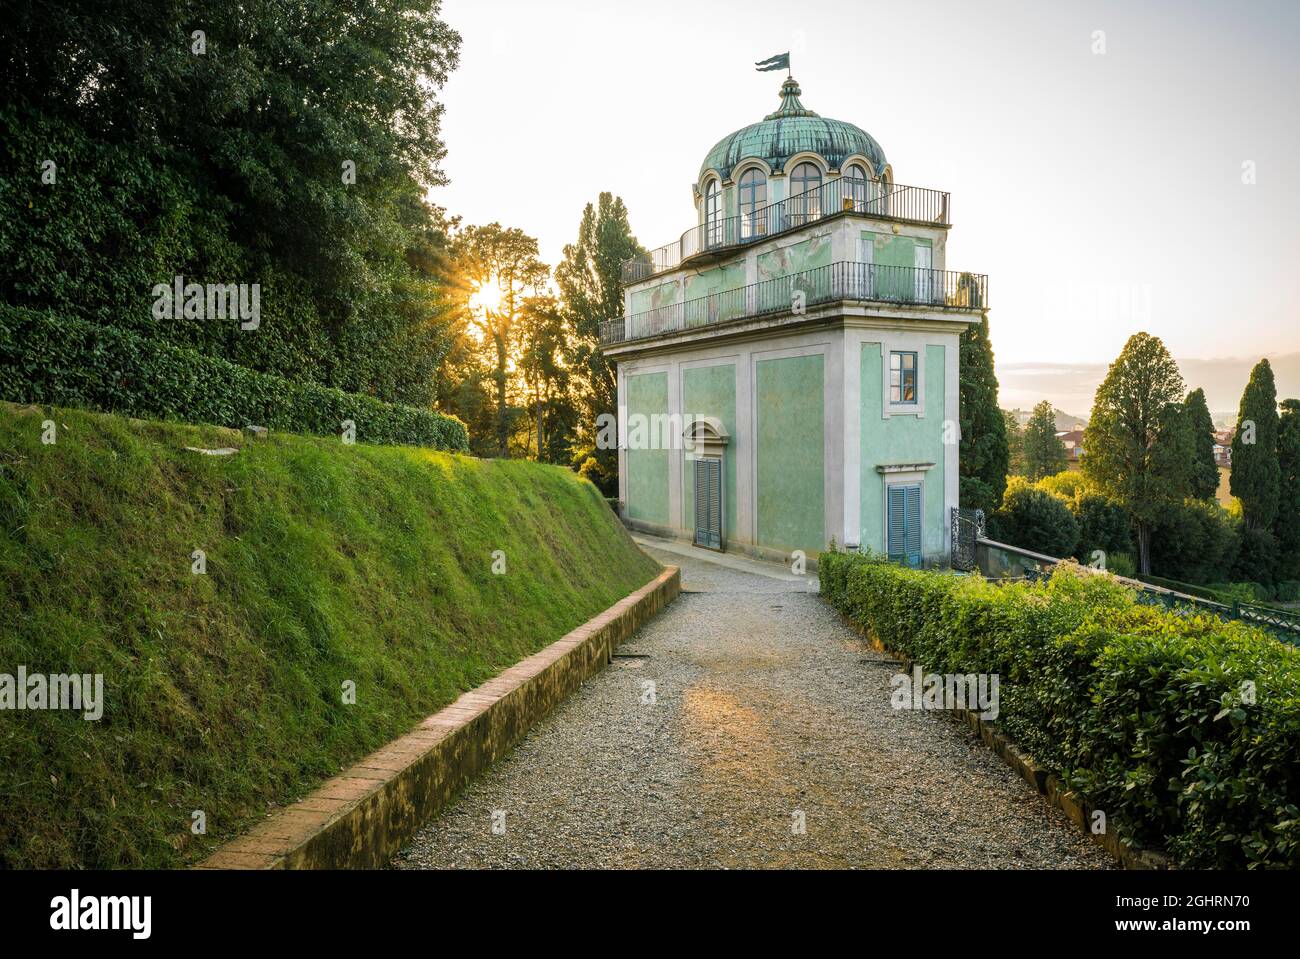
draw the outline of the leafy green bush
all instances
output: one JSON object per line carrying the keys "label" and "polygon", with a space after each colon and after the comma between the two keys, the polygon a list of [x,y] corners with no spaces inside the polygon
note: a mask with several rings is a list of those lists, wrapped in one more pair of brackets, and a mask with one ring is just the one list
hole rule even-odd
{"label": "leafy green bush", "polygon": [[1165,510],[1156,524],[1152,539],[1152,570],[1164,577],[1192,583],[1204,583],[1214,579],[1223,579],[1237,558],[1241,532],[1241,522],[1235,519],[1219,504],[1213,501],[1189,499]]}
{"label": "leafy green bush", "polygon": [[1013,477],[1010,481],[1001,506],[989,520],[990,535],[1000,542],[1056,557],[1067,557],[1073,554],[1079,539],[1079,526],[1065,501],[1026,482],[1023,478]]}
{"label": "leafy green bush", "polygon": [[1240,548],[1231,567],[1231,580],[1236,581],[1248,581],[1260,583],[1273,583],[1281,560],[1277,538],[1267,530],[1243,526],[1240,530]]}
{"label": "leafy green bush", "polygon": [[1117,576],[1132,578],[1137,574],[1137,563],[1130,552],[1118,552],[1107,555],[1107,569]]}
{"label": "leafy green bush", "polygon": [[225,360],[141,337],[122,329],[0,305],[0,400],[80,407],[137,417],[197,422],[240,428],[251,424],[297,433],[339,436],[345,419],[355,422],[357,440],[364,443],[417,445],[460,452],[468,448],[466,429],[459,420],[425,409],[382,402],[371,397],[252,371]]}
{"label": "leafy green bush", "polygon": [[1064,470],[1056,474],[1044,477],[1035,484],[1040,489],[1067,500],[1073,500],[1081,496],[1096,493],[1096,486],[1083,472],[1079,471]]}
{"label": "leafy green bush", "polygon": [[1300,782],[1295,765],[1300,743],[1300,651],[1250,626],[1209,617],[1184,617],[1137,603],[1136,593],[1109,577],[1083,573],[1073,564],[1061,564],[1047,582],[1000,585],[973,577],[917,571],[842,553],[823,553],[818,560],[822,592],[835,606],[890,647],[933,671],[1000,675],[1000,727],[1041,762],[1057,769],[1127,840],[1164,849],[1185,867],[1300,867]]}
{"label": "leafy green bush", "polygon": [[1275,592],[1275,600],[1279,602],[1293,602],[1300,601],[1300,581],[1286,580],[1278,583]]}
{"label": "leafy green bush", "polygon": [[1245,603],[1254,603],[1272,600],[1272,590],[1261,583],[1247,582],[1228,582],[1212,583],[1208,587],[1221,602],[1228,603],[1240,602]]}
{"label": "leafy green bush", "polygon": [[1084,492],[1072,502],[1071,507],[1079,527],[1079,540],[1074,555],[1082,561],[1089,561],[1094,550],[1102,550],[1108,555],[1108,566],[1114,567],[1109,559],[1119,553],[1131,553],[1133,546],[1131,531],[1132,527],[1131,517],[1122,505],[1102,494]]}

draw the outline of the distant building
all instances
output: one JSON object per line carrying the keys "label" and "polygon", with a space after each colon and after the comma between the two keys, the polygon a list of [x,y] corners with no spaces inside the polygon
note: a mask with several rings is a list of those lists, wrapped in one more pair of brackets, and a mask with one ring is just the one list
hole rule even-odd
{"label": "distant building", "polygon": [[1077,423],[1073,429],[1055,434],[1061,441],[1066,451],[1067,461],[1072,464],[1080,462],[1084,456],[1084,427]]}
{"label": "distant building", "polygon": [[1231,468],[1231,445],[1236,430],[1223,430],[1215,433],[1214,458],[1217,466]]}

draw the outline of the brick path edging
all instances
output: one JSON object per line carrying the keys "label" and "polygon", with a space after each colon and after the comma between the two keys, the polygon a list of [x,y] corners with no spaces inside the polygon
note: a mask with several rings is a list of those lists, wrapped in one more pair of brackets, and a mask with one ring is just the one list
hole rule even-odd
{"label": "brick path edging", "polygon": [[374,752],[302,799],[222,846],[194,867],[200,869],[277,869],[374,868],[385,864],[461,787],[516,744],[528,729],[608,662],[613,651],[680,593],[680,569],[669,565],[656,578],[583,625],[422,721],[416,729]]}

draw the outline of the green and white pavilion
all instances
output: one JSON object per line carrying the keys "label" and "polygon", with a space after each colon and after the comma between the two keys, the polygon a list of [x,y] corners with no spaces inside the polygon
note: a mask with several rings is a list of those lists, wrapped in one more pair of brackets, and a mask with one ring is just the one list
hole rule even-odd
{"label": "green and white pavilion", "polygon": [[950,221],[948,193],[897,184],[882,147],[858,125],[822,117],[802,105],[797,82],[785,80],[775,112],[723,138],[707,153],[692,189],[697,223],[678,240],[624,263],[624,315],[602,324],[602,349],[617,364],[620,413],[620,510],[631,527],[709,547],[785,559],[801,549],[811,561],[833,539],[843,547],[874,550],[913,564],[948,563],[951,513],[958,505],[959,335],[988,308],[986,276],[947,271],[945,250]]}

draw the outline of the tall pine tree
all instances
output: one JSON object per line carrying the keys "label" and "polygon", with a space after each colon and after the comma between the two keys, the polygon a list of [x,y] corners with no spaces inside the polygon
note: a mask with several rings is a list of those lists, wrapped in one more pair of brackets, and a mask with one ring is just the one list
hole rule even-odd
{"label": "tall pine tree", "polygon": [[960,501],[962,507],[983,509],[988,514],[1000,505],[1006,486],[1009,456],[1005,420],[998,403],[998,383],[995,372],[987,312],[977,324],[970,326],[962,335],[960,345],[960,443],[959,451]]}
{"label": "tall pine tree", "polygon": [[599,449],[597,418],[602,414],[617,414],[617,378],[615,365],[607,361],[599,346],[599,323],[623,315],[622,261],[646,253],[631,233],[627,210],[621,198],[602,191],[596,205],[587,204],[582,215],[577,242],[565,246],[561,263],[555,268],[555,277],[566,318],[572,329],[568,363],[582,377],[585,386],[580,399],[580,415],[574,443],[575,464],[609,496],[617,491],[617,449]]}
{"label": "tall pine tree", "polygon": [[1036,405],[1023,433],[1023,445],[1026,474],[1032,482],[1065,470],[1067,464],[1066,451],[1063,443],[1057,435],[1057,426],[1054,408],[1049,401],[1044,400]]}
{"label": "tall pine tree", "polygon": [[1241,400],[1236,434],[1232,443],[1232,468],[1230,484],[1231,493],[1241,501],[1244,521],[1249,530],[1271,530],[1278,513],[1281,477],[1278,456],[1278,437],[1279,419],[1274,378],[1270,363],[1265,357],[1255,366]]}
{"label": "tall pine tree", "polygon": [[1214,426],[1203,389],[1198,388],[1189,394],[1184,402],[1184,408],[1188,421],[1193,449],[1190,479],[1192,497],[1199,499],[1214,499],[1219,485],[1219,471],[1214,456]]}

